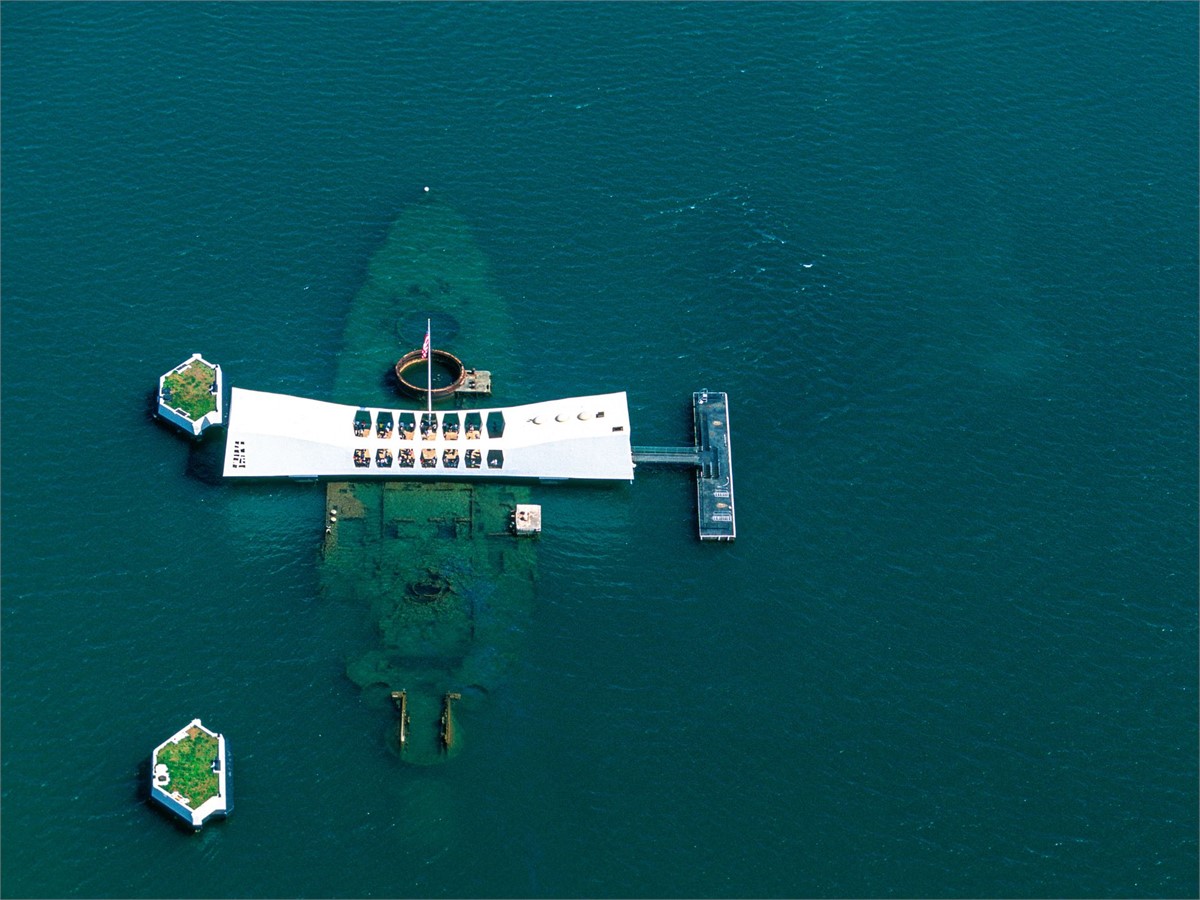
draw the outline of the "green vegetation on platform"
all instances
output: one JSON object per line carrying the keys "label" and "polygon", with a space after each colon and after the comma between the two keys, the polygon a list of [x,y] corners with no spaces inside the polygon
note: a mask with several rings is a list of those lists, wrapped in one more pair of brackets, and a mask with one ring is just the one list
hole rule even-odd
{"label": "green vegetation on platform", "polygon": [[219,793],[219,775],[213,771],[212,764],[218,755],[219,745],[216,738],[194,726],[188,730],[188,736],[175,744],[169,743],[158,752],[156,761],[167,765],[170,779],[165,788],[170,792],[178,792],[187,799],[188,805],[195,810],[207,800]]}
{"label": "green vegetation on platform", "polygon": [[197,360],[193,360],[186,368],[178,372],[173,372],[166,377],[163,384],[163,399],[171,406],[181,410],[193,420],[197,420],[216,409],[216,397],[212,390],[216,379],[216,370]]}

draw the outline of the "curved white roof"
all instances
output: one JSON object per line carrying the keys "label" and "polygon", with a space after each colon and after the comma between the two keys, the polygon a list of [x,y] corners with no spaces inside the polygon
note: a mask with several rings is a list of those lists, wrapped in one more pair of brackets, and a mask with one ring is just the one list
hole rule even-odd
{"label": "curved white roof", "polygon": [[[434,439],[422,440],[420,425],[425,409],[359,407],[233,387],[231,397],[223,475],[230,477],[454,478],[487,477],[555,479],[633,480],[633,464],[626,392],[576,397],[505,408],[434,410],[439,426]],[[412,440],[405,437],[397,423],[401,415],[413,416],[417,424]],[[366,436],[355,436],[355,416],[365,411],[371,418]],[[389,437],[378,437],[379,414],[390,414],[394,425]],[[467,438],[466,418],[477,413],[482,425],[478,437]],[[451,440],[442,426],[446,416],[457,416],[458,436]],[[503,434],[498,436],[486,423],[498,413],[503,416]],[[401,464],[410,451],[415,460],[409,468]],[[422,456],[432,457],[433,466],[422,465]],[[390,457],[391,466],[380,465]]]}

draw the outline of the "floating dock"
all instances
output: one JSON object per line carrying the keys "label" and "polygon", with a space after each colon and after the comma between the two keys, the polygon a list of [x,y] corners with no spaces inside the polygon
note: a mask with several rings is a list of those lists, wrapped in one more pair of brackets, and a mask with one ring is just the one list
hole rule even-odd
{"label": "floating dock", "polygon": [[693,403],[698,455],[697,487],[699,530],[700,540],[732,541],[736,536],[734,510],[733,479],[727,395],[723,392],[712,392],[705,390],[693,394]]}
{"label": "floating dock", "polygon": [[733,541],[736,536],[728,400],[726,392],[703,390],[693,393],[694,445],[689,447],[644,446],[631,448],[636,465],[681,465],[695,468],[697,483],[697,513],[700,540]]}

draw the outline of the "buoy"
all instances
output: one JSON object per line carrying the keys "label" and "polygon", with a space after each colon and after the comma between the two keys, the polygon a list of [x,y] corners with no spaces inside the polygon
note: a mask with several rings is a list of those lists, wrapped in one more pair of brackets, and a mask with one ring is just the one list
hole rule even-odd
{"label": "buoy", "polygon": [[424,192],[429,192],[430,190],[429,186],[426,186],[423,188]]}

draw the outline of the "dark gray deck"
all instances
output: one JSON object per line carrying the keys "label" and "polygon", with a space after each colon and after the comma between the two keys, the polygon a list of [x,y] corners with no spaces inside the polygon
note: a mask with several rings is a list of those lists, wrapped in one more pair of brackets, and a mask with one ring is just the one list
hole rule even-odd
{"label": "dark gray deck", "polygon": [[728,402],[727,393],[706,390],[693,393],[695,432],[699,460],[697,472],[697,508],[700,540],[733,541],[736,535]]}

